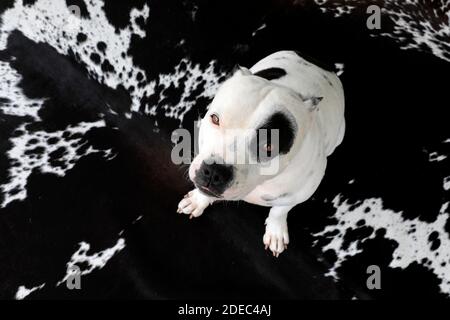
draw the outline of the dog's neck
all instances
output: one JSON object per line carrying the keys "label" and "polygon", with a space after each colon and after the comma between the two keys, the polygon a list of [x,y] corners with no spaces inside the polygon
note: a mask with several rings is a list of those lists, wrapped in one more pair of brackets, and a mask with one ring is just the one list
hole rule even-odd
{"label": "dog's neck", "polygon": [[324,155],[324,147],[320,131],[319,125],[316,118],[314,117],[310,127],[309,127],[302,140],[303,141],[296,141],[291,151],[292,156],[289,160],[285,170],[293,163],[299,163],[295,160],[301,159],[301,163],[305,163],[305,167],[314,166],[315,161],[323,155]]}

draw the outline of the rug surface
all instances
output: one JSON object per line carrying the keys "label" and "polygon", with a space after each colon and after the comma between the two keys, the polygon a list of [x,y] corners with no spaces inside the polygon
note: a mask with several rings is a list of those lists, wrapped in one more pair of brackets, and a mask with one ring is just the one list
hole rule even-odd
{"label": "rug surface", "polygon": [[[141,0],[125,1],[101,0],[2,0],[0,4],[0,299],[209,298],[390,299],[407,298],[448,298],[450,294],[450,128],[448,124],[450,57],[450,4],[446,1],[417,0],[339,1],[238,0],[219,1]],[[183,126],[191,132],[220,85],[237,64],[248,67],[270,53],[285,49],[296,50],[337,71],[345,88],[347,129],[344,142],[331,157],[324,180],[312,198],[294,209],[289,216],[291,247],[277,259],[264,250],[262,239],[267,209],[240,202],[214,204],[200,219],[190,220],[175,213],[179,199],[192,187],[186,176],[187,167],[171,163],[172,131]],[[381,273],[381,289],[371,290],[367,284],[369,266],[377,266]],[[70,290],[66,284],[75,265],[81,270],[81,289]],[[369,5],[381,11],[380,29],[368,27]]]}

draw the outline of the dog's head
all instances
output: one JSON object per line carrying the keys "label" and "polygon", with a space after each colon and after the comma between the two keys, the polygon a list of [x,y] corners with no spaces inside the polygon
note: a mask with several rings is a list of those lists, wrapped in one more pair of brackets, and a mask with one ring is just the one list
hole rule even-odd
{"label": "dog's head", "polygon": [[313,115],[314,106],[317,102],[310,99],[306,101],[293,91],[285,87],[279,86],[256,75],[252,75],[248,69],[241,68],[227,80],[220,87],[205,116],[201,121],[199,135],[199,152],[193,161],[189,169],[189,176],[199,190],[208,195],[229,200],[241,199],[256,187],[265,181],[272,178],[285,168],[301,145],[310,126]]}

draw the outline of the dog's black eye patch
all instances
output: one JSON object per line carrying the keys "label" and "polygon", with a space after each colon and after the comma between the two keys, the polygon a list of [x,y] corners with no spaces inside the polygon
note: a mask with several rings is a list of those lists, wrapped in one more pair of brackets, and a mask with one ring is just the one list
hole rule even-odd
{"label": "dog's black eye patch", "polygon": [[[287,115],[281,112],[276,112],[270,116],[267,120],[256,129],[256,134],[251,143],[251,149],[253,154],[255,154],[258,162],[268,160],[280,154],[287,154],[290,150],[294,142],[295,134],[295,125],[292,120],[288,119]],[[273,140],[272,137],[271,130],[278,130],[278,135],[275,135],[278,139]],[[268,145],[270,146],[270,151],[266,150]]]}
{"label": "dog's black eye patch", "polygon": [[278,79],[286,75],[287,74],[285,70],[281,68],[273,67],[275,68],[270,68],[261,70],[253,74],[255,75],[263,78],[269,80],[273,80]]}

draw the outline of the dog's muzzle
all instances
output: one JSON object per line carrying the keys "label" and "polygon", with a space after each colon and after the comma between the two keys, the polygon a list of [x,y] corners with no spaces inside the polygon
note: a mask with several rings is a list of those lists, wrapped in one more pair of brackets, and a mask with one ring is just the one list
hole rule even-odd
{"label": "dog's muzzle", "polygon": [[200,167],[197,171],[193,182],[200,191],[209,196],[212,196],[220,198],[225,190],[230,186],[234,176],[234,170],[232,165],[221,164],[214,162],[210,164],[203,161]]}

